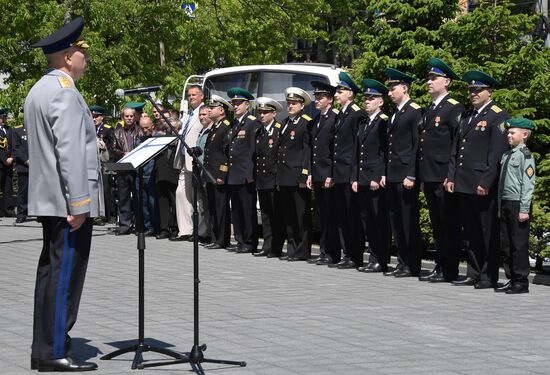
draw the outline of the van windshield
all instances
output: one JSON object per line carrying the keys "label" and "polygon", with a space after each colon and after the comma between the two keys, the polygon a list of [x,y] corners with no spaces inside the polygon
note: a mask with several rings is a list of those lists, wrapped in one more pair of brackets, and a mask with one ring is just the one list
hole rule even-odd
{"label": "van windshield", "polygon": [[259,80],[260,72],[239,72],[239,73],[219,75],[210,77],[206,80],[204,85],[205,97],[210,97],[214,94],[222,97],[227,98],[227,91],[231,88],[236,87],[240,87],[245,89],[256,97],[258,96]]}

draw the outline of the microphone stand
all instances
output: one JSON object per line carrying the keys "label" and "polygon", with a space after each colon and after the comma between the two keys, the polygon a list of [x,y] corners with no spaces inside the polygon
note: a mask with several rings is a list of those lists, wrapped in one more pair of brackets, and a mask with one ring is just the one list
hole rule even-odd
{"label": "microphone stand", "polygon": [[196,147],[191,148],[187,145],[183,134],[179,134],[172,124],[155,102],[149,93],[143,94],[158,112],[169,127],[174,135],[176,135],[189,156],[193,158],[193,166],[192,170],[193,176],[193,267],[193,285],[194,303],[193,307],[194,315],[194,337],[192,349],[186,357],[170,361],[151,363],[140,363],[137,368],[142,369],[149,367],[156,367],[160,366],[184,363],[189,363],[194,371],[196,367],[198,374],[205,374],[201,363],[215,363],[233,365],[245,367],[247,362],[241,361],[235,361],[207,358],[204,357],[204,352],[207,348],[206,344],[199,344],[199,265],[198,222],[198,206],[197,202],[198,190],[198,185],[201,180],[201,171],[211,183],[215,183],[215,179],[205,168],[203,164],[198,158],[202,151]]}

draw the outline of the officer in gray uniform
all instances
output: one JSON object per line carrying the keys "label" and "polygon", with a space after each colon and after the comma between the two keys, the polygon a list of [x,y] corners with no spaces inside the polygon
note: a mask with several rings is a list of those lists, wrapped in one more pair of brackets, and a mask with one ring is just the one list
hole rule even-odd
{"label": "officer in gray uniform", "polygon": [[75,323],[85,277],[90,250],[93,218],[99,215],[98,197],[99,161],[94,123],[87,105],[73,82],[83,75],[88,61],[87,43],[79,38],[85,22],[79,17],[31,47],[41,48],[46,55],[49,68],[44,75],[31,89],[26,97],[24,109],[29,151],[29,214],[38,216],[43,228],[43,247],[38,265],[35,292],[33,338],[31,358],[31,368],[41,371],[84,371],[96,369],[96,363],[83,362],[72,354],[69,332]]}

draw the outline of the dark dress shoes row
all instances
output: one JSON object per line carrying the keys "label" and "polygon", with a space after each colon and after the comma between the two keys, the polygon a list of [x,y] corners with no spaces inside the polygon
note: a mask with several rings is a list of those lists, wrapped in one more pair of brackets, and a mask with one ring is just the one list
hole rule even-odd
{"label": "dark dress shoes row", "polygon": [[68,356],[64,358],[59,359],[47,360],[40,360],[31,358],[31,369],[36,370],[39,372],[51,372],[55,371],[60,372],[70,372],[91,371],[97,369],[97,364],[90,362],[85,362],[80,360],[75,357]]}
{"label": "dark dress shoes row", "polygon": [[343,259],[336,263],[329,263],[328,266],[329,268],[348,269],[352,269],[357,267],[355,263],[356,262],[354,262],[348,258],[344,257]]}
{"label": "dark dress shoes row", "polygon": [[177,236],[170,237],[169,240],[172,241],[189,241],[189,242],[193,241],[193,235],[180,235],[182,236],[175,235]]}
{"label": "dark dress shoes row", "polygon": [[207,249],[215,250],[216,249],[225,249],[226,247],[217,243],[213,242],[214,243],[211,243],[203,246]]}
{"label": "dark dress shoes row", "polygon": [[390,271],[384,272],[384,276],[391,276],[399,278],[406,277],[412,277],[413,275],[409,267],[407,266],[403,266],[399,267],[399,265],[397,268],[392,271]]}
{"label": "dark dress shoes row", "polygon": [[156,239],[166,239],[170,238],[170,234],[167,232],[162,232],[156,235]]}
{"label": "dark dress shoes row", "polygon": [[267,257],[269,255],[269,251],[265,250],[261,250],[261,251],[254,253],[253,254],[254,257]]}
{"label": "dark dress shoes row", "polygon": [[453,285],[458,286],[473,286],[479,281],[475,279],[470,277],[466,277],[465,279],[459,281],[457,280],[452,282]]}

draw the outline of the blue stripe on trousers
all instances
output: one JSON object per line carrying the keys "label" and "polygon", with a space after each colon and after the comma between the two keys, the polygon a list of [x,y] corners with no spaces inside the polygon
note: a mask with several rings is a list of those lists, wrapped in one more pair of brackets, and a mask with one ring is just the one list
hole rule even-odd
{"label": "blue stripe on trousers", "polygon": [[76,234],[70,232],[70,227],[66,227],[64,230],[64,241],[63,252],[56,294],[55,322],[54,329],[54,358],[62,358],[65,356],[66,322],[66,314],[68,294],[68,286],[69,286],[76,239]]}

